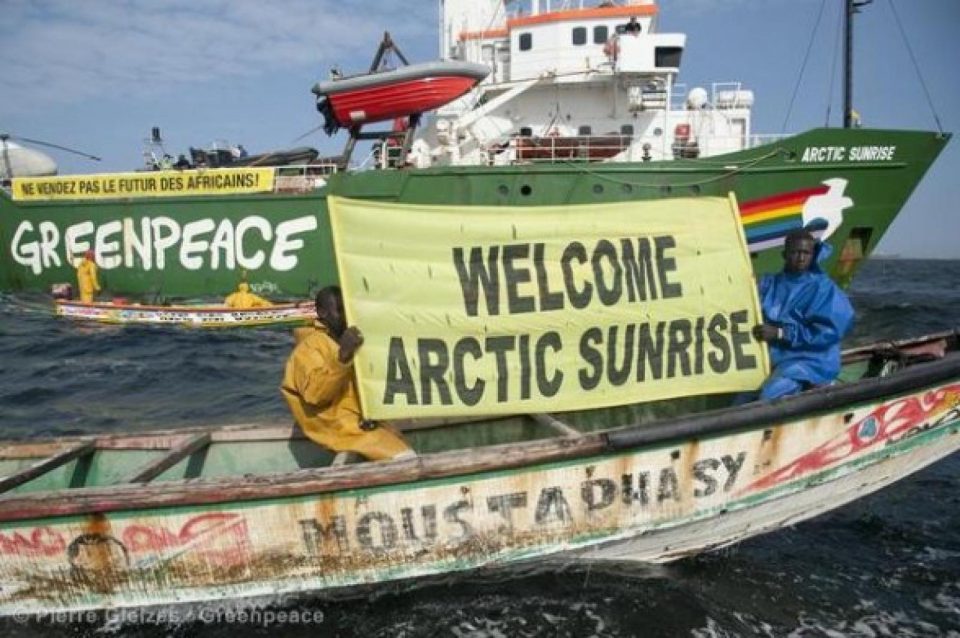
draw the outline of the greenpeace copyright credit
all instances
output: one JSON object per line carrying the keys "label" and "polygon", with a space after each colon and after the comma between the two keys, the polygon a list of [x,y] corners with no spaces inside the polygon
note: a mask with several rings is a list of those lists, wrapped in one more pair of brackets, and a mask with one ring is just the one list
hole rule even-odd
{"label": "greenpeace copyright credit", "polygon": [[193,609],[179,609],[174,608],[157,610],[125,609],[98,611],[94,610],[59,612],[16,610],[9,616],[14,622],[21,624],[33,623],[51,625],[94,624],[117,624],[172,625],[186,623],[255,625],[263,627],[286,625],[318,625],[324,622],[324,612],[320,610],[225,609],[221,608]]}

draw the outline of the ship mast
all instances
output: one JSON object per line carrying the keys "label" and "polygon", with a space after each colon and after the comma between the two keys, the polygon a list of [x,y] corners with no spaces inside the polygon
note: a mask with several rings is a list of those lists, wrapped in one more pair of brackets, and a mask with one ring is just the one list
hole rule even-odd
{"label": "ship mast", "polygon": [[874,0],[845,0],[844,23],[845,34],[844,55],[844,95],[843,128],[851,128],[853,120],[853,107],[852,103],[853,95],[853,15],[859,12],[860,7],[870,4]]}

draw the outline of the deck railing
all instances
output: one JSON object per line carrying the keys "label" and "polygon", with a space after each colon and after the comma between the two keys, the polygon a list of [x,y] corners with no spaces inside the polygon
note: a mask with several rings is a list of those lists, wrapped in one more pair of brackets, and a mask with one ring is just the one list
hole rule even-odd
{"label": "deck railing", "polygon": [[329,176],[337,172],[338,168],[335,163],[324,163],[320,164],[296,165],[279,166],[274,169],[275,178],[274,183],[274,193],[296,193],[309,192],[323,187],[326,183]]}

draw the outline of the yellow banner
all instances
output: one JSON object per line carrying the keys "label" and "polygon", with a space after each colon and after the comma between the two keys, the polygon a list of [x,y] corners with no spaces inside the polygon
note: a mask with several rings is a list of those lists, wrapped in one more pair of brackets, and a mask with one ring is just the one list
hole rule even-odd
{"label": "yellow banner", "polygon": [[13,200],[28,201],[107,199],[150,197],[167,197],[201,195],[249,193],[273,191],[274,185],[274,168],[235,168],[141,172],[22,178],[13,178]]}
{"label": "yellow banner", "polygon": [[410,417],[547,412],[612,406],[688,395],[757,389],[770,371],[766,349],[749,334],[761,317],[751,265],[733,196],[554,207],[468,207],[403,205],[329,197],[329,207],[348,322],[359,327],[365,338],[355,364],[364,415],[376,419]]}

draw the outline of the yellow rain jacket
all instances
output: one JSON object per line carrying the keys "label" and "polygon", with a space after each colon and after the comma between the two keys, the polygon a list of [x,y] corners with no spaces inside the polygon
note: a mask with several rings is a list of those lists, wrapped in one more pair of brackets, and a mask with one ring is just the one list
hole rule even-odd
{"label": "yellow rain jacket", "polygon": [[367,431],[360,428],[361,415],[354,377],[353,363],[343,364],[338,359],[339,345],[322,323],[315,322],[314,328],[297,330],[298,343],[287,361],[281,391],[295,419],[308,437],[322,446],[337,452],[352,451],[374,460],[391,458],[410,449],[401,436],[389,425],[378,423],[375,429]]}
{"label": "yellow rain jacket", "polygon": [[272,305],[269,301],[249,292],[249,285],[245,282],[241,282],[238,286],[238,291],[227,296],[224,303],[227,307],[241,309],[245,309],[261,307],[268,307]]}
{"label": "yellow rain jacket", "polygon": [[101,290],[98,280],[98,269],[96,263],[88,258],[84,258],[77,267],[77,275],[80,300],[85,303],[89,303],[93,301],[95,293]]}

